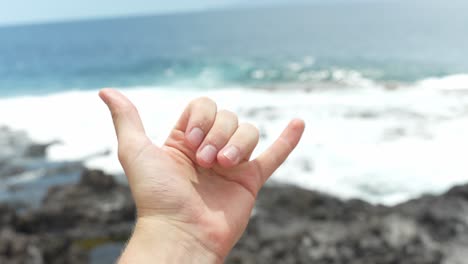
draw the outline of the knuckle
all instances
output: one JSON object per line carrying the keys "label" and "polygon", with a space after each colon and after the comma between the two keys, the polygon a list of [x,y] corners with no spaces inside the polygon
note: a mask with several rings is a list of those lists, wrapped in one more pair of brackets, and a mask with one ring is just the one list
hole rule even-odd
{"label": "knuckle", "polygon": [[207,107],[216,107],[216,103],[211,99],[207,97],[200,97],[193,100],[189,103],[189,107],[192,108],[200,106]]}
{"label": "knuckle", "polygon": [[119,106],[119,108],[114,110],[112,113],[112,117],[114,118],[118,118],[119,116],[123,116],[125,115],[133,112],[137,112],[137,110],[135,106],[131,103],[126,103]]}
{"label": "knuckle", "polygon": [[238,123],[238,117],[235,113],[228,110],[223,110],[225,109],[221,110],[217,114],[219,118],[227,119],[228,120],[232,120],[233,122]]}
{"label": "knuckle", "polygon": [[117,155],[118,153],[118,159],[121,164],[124,165],[127,159],[126,151],[125,151],[123,147],[119,147],[118,150]]}
{"label": "knuckle", "polygon": [[120,116],[119,112],[115,111],[111,111],[111,116],[113,120],[119,119],[117,118]]}
{"label": "knuckle", "polygon": [[197,126],[204,130],[209,130],[215,119],[217,106],[216,106],[215,102],[207,97],[200,97],[190,102],[188,108],[187,112],[189,116],[190,127]]}
{"label": "knuckle", "polygon": [[224,131],[220,129],[215,129],[210,131],[205,140],[206,144],[211,144],[219,147],[219,146],[227,141],[228,141],[229,137],[227,133]]}
{"label": "knuckle", "polygon": [[260,132],[258,128],[252,124],[248,123],[244,123],[240,125],[251,135],[253,135],[258,141],[260,134]]}
{"label": "knuckle", "polygon": [[287,153],[289,154],[290,153],[294,150],[295,147],[292,142],[291,142],[285,138],[284,137],[280,137],[279,139],[278,137],[278,142],[282,144],[283,146],[283,150]]}

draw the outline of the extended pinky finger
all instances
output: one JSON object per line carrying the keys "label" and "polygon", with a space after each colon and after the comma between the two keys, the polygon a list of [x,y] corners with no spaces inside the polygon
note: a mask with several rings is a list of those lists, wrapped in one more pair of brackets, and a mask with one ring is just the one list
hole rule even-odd
{"label": "extended pinky finger", "polygon": [[256,164],[260,174],[261,186],[273,173],[287,158],[297,145],[304,131],[305,126],[304,121],[298,119],[294,119],[289,124],[279,137],[269,148],[253,161],[253,163]]}
{"label": "extended pinky finger", "polygon": [[259,139],[259,133],[257,128],[253,125],[244,123],[245,124],[240,124],[236,131],[222,150],[218,154],[217,159],[219,164],[223,167],[232,167],[237,165],[244,160],[248,160],[251,154],[255,148],[258,143]]}

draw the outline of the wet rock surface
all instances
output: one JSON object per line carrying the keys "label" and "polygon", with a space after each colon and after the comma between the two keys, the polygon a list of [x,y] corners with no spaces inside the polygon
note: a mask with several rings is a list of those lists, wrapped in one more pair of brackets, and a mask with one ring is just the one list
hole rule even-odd
{"label": "wet rock surface", "polygon": [[[39,206],[40,202],[51,186],[60,185],[75,182],[79,179],[80,175],[85,168],[83,164],[85,160],[84,159],[73,161],[52,161],[47,158],[47,151],[51,147],[61,142],[55,140],[44,143],[37,143],[30,139],[27,134],[22,131],[13,130],[7,127],[0,127],[0,201],[12,203],[19,205]],[[107,153],[101,153],[102,156]]]}

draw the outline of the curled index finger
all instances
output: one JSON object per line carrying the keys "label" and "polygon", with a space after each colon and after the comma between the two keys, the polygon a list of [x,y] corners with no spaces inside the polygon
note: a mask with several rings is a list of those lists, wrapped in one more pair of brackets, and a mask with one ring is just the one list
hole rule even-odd
{"label": "curled index finger", "polygon": [[217,111],[217,107],[216,103],[212,100],[206,97],[200,97],[190,102],[184,111],[182,115],[176,125],[175,129],[183,132],[187,141],[192,149],[196,150],[202,142],[206,135],[207,135],[213,124],[216,116]]}

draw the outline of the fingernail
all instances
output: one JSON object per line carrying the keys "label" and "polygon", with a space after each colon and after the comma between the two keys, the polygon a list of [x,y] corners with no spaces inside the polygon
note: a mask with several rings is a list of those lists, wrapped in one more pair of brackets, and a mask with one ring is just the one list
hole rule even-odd
{"label": "fingernail", "polygon": [[239,149],[237,147],[233,146],[229,146],[224,150],[222,154],[233,163],[237,163],[240,154],[239,153]]}
{"label": "fingernail", "polygon": [[192,129],[187,136],[187,139],[190,144],[194,147],[198,147],[202,141],[204,136],[204,134],[202,130],[200,128],[196,127]]}
{"label": "fingernail", "polygon": [[207,163],[212,163],[216,157],[217,151],[215,147],[211,145],[207,145],[200,151],[199,155],[200,159]]}

